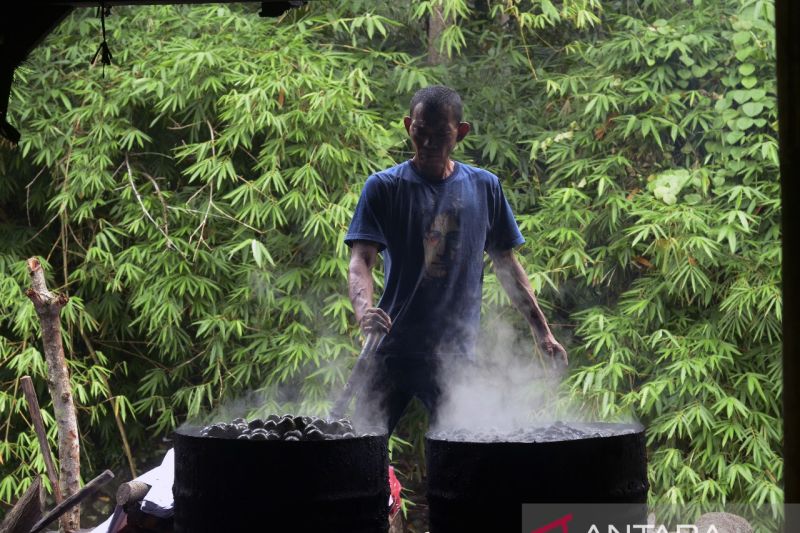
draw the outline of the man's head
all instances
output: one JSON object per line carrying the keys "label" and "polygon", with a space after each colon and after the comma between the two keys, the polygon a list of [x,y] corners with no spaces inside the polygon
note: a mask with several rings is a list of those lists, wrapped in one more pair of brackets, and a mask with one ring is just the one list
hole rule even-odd
{"label": "man's head", "polygon": [[410,103],[410,115],[403,120],[415,149],[415,161],[423,171],[434,173],[445,165],[455,147],[470,131],[470,124],[462,121],[462,100],[456,91],[444,86],[430,86],[416,92]]}

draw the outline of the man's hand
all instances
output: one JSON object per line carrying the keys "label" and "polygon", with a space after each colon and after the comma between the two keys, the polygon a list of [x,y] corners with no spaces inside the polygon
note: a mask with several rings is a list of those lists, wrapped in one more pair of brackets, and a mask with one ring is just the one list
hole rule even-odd
{"label": "man's hand", "polygon": [[391,328],[391,319],[385,311],[377,307],[373,307],[373,287],[372,270],[377,260],[379,244],[368,241],[355,241],[352,246],[351,257],[349,268],[349,294],[355,316],[361,330],[365,337],[372,332],[379,332],[388,333]]}
{"label": "man's hand", "polygon": [[566,369],[568,365],[568,356],[566,351],[562,345],[558,342],[552,334],[549,332],[537,338],[537,344],[539,348],[544,355],[549,357],[554,368],[559,369]]}
{"label": "man's hand", "polygon": [[509,296],[512,302],[522,314],[528,322],[539,349],[549,360],[544,363],[549,364],[560,372],[567,368],[568,362],[567,352],[551,333],[546,320],[539,306],[526,274],[514,254],[513,249],[504,251],[497,251],[490,253],[498,280]]}
{"label": "man's hand", "polygon": [[377,307],[373,307],[366,310],[359,323],[362,332],[366,335],[373,332],[380,332],[387,333],[390,331],[392,323],[391,319],[387,313],[382,309]]}

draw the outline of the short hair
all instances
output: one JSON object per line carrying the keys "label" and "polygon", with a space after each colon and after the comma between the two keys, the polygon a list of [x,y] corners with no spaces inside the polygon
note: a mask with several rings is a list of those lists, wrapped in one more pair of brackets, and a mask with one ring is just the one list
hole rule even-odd
{"label": "short hair", "polygon": [[411,99],[409,116],[412,116],[414,110],[418,104],[422,103],[424,109],[435,111],[443,110],[449,108],[457,123],[461,123],[463,116],[463,109],[461,97],[456,91],[448,87],[440,85],[433,85],[418,90]]}

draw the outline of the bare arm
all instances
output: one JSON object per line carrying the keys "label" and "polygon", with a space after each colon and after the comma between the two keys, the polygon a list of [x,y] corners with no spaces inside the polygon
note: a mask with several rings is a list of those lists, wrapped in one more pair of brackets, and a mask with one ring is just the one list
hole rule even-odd
{"label": "bare arm", "polygon": [[377,262],[378,244],[368,241],[355,241],[352,246],[348,277],[349,285],[349,295],[357,322],[365,333],[378,329],[388,332],[391,326],[391,318],[381,309],[373,306],[373,285],[372,270]]}
{"label": "bare arm", "polygon": [[542,350],[547,354],[561,360],[566,364],[567,360],[566,352],[553,336],[545,317],[539,306],[527,276],[512,250],[490,253],[498,280],[515,306],[523,315],[529,324],[534,337]]}

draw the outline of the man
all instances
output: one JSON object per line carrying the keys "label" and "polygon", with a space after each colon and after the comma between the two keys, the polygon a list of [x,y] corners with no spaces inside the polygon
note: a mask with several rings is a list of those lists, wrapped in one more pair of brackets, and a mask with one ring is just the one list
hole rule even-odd
{"label": "man", "polygon": [[[527,320],[540,350],[565,366],[568,354],[553,336],[526,277],[512,249],[524,242],[496,176],[486,171],[449,159],[456,145],[470,132],[470,124],[462,121],[462,98],[449,87],[433,86],[418,91],[411,100],[410,115],[403,119],[415,151],[413,159],[368,177],[344,242],[351,246],[349,273],[349,294],[358,323],[365,334],[381,331],[388,333],[379,348],[367,396],[358,399],[356,418],[361,418],[373,407],[379,407],[381,422],[390,434],[412,397],[417,395],[434,418],[440,393],[437,371],[443,359],[472,361],[479,327],[484,251],[490,255],[500,283]],[[385,290],[377,307],[373,306],[372,271],[380,251],[384,256]]]}

